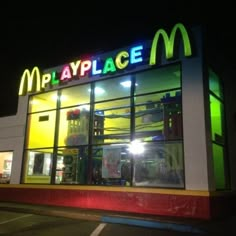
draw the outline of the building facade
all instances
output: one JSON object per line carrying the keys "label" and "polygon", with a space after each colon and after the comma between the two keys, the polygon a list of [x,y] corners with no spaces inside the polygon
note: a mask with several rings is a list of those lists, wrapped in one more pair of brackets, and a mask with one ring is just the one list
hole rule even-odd
{"label": "building facade", "polygon": [[0,200],[44,204],[151,214],[179,216],[206,219],[221,215],[228,210],[226,205],[234,196],[234,176],[230,168],[235,152],[228,148],[233,136],[232,131],[226,124],[227,118],[232,116],[234,108],[225,108],[227,100],[231,104],[230,97],[223,91],[224,87],[220,77],[206,59],[201,27],[187,28],[179,22],[170,31],[159,29],[154,33],[153,39],[89,58],[82,58],[64,65],[42,71],[36,66],[30,70],[26,69],[22,74],[19,92],[18,112],[15,116],[0,118]]}

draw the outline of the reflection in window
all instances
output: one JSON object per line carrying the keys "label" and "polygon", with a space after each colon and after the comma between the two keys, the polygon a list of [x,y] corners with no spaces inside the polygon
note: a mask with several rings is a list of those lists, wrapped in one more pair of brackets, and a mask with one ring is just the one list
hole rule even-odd
{"label": "reflection in window", "polygon": [[[111,185],[140,186],[163,187],[184,188],[183,146],[181,141],[174,141],[173,142],[153,144],[149,143],[138,143],[137,148],[131,148],[127,144],[95,146],[93,148],[93,157],[92,162],[93,166],[92,177],[92,184],[101,185]],[[141,145],[143,145],[142,153],[140,150]],[[131,163],[133,157],[133,166]],[[134,176],[130,176],[132,172]]]}
{"label": "reflection in window", "polygon": [[81,147],[77,148],[68,148],[60,149],[58,150],[57,161],[56,171],[55,182],[57,184],[85,184],[87,180],[88,151],[87,147]]}
{"label": "reflection in window", "polygon": [[172,92],[154,94],[142,96],[137,96],[135,100],[135,135],[136,139],[141,139],[142,141],[169,140],[178,139],[182,139],[182,116],[181,99],[181,95],[180,91],[170,91]]}
{"label": "reflection in window", "polygon": [[183,155],[182,142],[173,142],[154,144],[148,144],[144,145],[144,153],[134,155],[134,165],[133,186],[149,186],[168,187],[172,187],[183,188],[184,186]]}
{"label": "reflection in window", "polygon": [[130,186],[131,182],[131,163],[130,154],[128,151],[128,145],[122,145],[96,146],[93,147],[93,154],[92,162],[93,166],[92,175],[92,183],[100,185],[121,185]]}
{"label": "reflection in window", "polygon": [[130,99],[123,99],[110,102],[99,103],[95,105],[94,118],[94,143],[103,143],[124,142],[128,142],[130,139]]}

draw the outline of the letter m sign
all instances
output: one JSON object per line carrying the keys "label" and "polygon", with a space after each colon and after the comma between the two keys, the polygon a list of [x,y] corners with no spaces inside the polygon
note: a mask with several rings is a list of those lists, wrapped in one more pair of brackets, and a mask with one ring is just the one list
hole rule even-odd
{"label": "letter m sign", "polygon": [[152,42],[149,64],[151,65],[155,65],[156,63],[156,58],[157,52],[158,42],[161,36],[162,36],[164,43],[165,53],[166,59],[169,59],[173,58],[174,54],[174,46],[176,34],[177,30],[179,30],[181,34],[183,42],[184,50],[184,54],[186,57],[192,55],[192,52],[189,37],[186,29],[183,24],[179,23],[173,27],[173,28],[170,34],[170,38],[164,29],[160,29],[156,32]]}

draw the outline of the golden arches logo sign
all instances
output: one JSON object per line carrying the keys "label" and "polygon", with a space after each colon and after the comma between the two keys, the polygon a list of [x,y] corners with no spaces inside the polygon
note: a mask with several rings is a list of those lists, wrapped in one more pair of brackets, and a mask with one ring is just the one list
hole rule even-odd
{"label": "golden arches logo sign", "polygon": [[29,69],[27,69],[23,72],[23,76],[22,74],[19,90],[18,96],[19,95],[25,95],[26,93],[35,92],[39,92],[44,88],[45,88],[52,78],[52,75],[47,73],[48,74],[44,74],[41,76],[39,68],[36,66],[35,66],[30,73]]}
{"label": "golden arches logo sign", "polygon": [[24,95],[28,92],[40,92],[41,90],[41,81],[39,68],[35,66],[31,72],[27,68],[23,73],[21,80],[19,91],[19,95]]}
{"label": "golden arches logo sign", "polygon": [[149,64],[151,65],[155,65],[156,63],[157,48],[160,37],[162,37],[164,42],[165,51],[166,59],[170,59],[174,57],[174,46],[176,34],[177,30],[179,30],[181,34],[183,42],[184,50],[184,55],[187,57],[192,55],[191,45],[190,42],[187,30],[186,29],[183,24],[179,23],[175,25],[172,30],[169,37],[165,30],[161,29],[160,29],[156,32],[153,40],[152,43],[150,54]]}

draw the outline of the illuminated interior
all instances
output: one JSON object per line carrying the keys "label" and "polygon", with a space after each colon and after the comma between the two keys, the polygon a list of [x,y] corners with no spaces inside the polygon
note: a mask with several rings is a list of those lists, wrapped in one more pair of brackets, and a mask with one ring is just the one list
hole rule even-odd
{"label": "illuminated interior", "polygon": [[226,166],[225,153],[224,155],[225,145],[224,122],[224,112],[223,95],[222,88],[219,77],[211,70],[209,72],[210,78],[209,76],[210,100],[210,111],[211,125],[211,129],[213,156],[214,173],[216,186],[217,189],[226,189],[226,172],[225,170]]}
{"label": "illuminated interior", "polygon": [[27,167],[27,170],[25,171],[24,178],[24,182],[27,183],[39,183],[50,184],[51,178],[52,157],[52,149],[39,149],[35,150],[27,151],[25,154],[27,158],[27,163],[25,163]]}
{"label": "illuminated interior", "polygon": [[6,183],[10,183],[11,172],[12,166],[12,159],[13,153],[11,152],[0,152],[0,184]]}
{"label": "illuminated interior", "polygon": [[[52,183],[61,184],[90,184],[113,185],[137,185],[184,187],[183,174],[182,128],[181,74],[179,64],[147,71],[131,75],[127,75],[94,82],[90,84],[80,85],[46,93],[38,94],[31,97],[29,105],[27,141],[25,155],[26,162],[24,182]],[[147,143],[144,153],[139,158],[141,162],[131,164],[131,155],[128,150],[128,144],[135,139]],[[136,176],[130,176],[132,170],[141,165],[146,166],[150,163],[145,176],[137,181]],[[35,156],[43,158],[41,171],[33,172]],[[163,164],[168,176],[161,178],[154,169]],[[56,166],[53,166],[52,157],[57,158]],[[155,142],[164,142],[155,148]],[[171,177],[174,173],[178,181]],[[56,173],[51,179],[51,173]],[[121,180],[125,176],[126,180]],[[160,153],[159,149],[164,150]]]}

